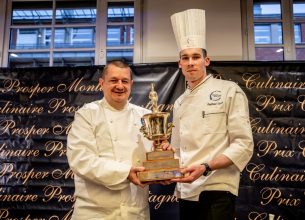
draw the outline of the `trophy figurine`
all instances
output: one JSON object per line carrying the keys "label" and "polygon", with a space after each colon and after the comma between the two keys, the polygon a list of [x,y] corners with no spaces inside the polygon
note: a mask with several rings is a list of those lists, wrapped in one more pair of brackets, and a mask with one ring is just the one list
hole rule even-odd
{"label": "trophy figurine", "polygon": [[152,106],[152,113],[146,114],[142,117],[142,126],[140,130],[144,135],[148,139],[154,141],[154,150],[146,153],[146,161],[143,162],[143,167],[144,165],[146,171],[138,172],[139,181],[143,182],[161,180],[166,180],[183,176],[180,170],[179,164],[179,160],[174,158],[174,152],[171,150],[163,151],[160,145],[161,145],[162,141],[169,139],[172,130],[173,124],[171,123],[167,123],[167,119],[170,114],[166,112],[158,112],[158,97],[157,93],[154,89],[154,84],[151,84],[151,90],[149,94],[150,103]]}

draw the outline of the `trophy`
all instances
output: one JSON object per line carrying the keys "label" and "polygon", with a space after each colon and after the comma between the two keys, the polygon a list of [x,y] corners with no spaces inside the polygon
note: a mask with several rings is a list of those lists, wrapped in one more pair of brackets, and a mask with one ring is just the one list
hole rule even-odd
{"label": "trophy", "polygon": [[143,162],[143,167],[144,165],[146,171],[138,172],[138,177],[141,182],[153,181],[160,180],[164,180],[181,177],[184,175],[180,171],[179,159],[174,159],[174,152],[171,150],[163,151],[160,145],[161,145],[162,141],[166,140],[170,137],[173,125],[172,123],[167,123],[167,119],[170,114],[166,112],[159,112],[157,103],[158,101],[158,96],[154,88],[154,84],[151,84],[151,90],[149,96],[150,102],[152,106],[152,113],[146,114],[142,118],[142,126],[140,130],[144,135],[148,139],[154,141],[154,150],[146,153],[146,161]]}

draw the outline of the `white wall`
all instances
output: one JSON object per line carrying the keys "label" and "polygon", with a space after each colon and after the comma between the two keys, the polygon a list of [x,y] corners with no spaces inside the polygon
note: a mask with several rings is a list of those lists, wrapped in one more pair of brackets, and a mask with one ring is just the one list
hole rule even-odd
{"label": "white wall", "polygon": [[242,60],[242,43],[241,20],[241,11],[240,0],[155,0],[143,0],[143,45],[142,52],[143,56],[142,63],[165,62],[178,61],[178,52],[170,21],[170,16],[174,13],[193,8],[200,8],[206,10],[207,45],[208,55],[214,60]]}

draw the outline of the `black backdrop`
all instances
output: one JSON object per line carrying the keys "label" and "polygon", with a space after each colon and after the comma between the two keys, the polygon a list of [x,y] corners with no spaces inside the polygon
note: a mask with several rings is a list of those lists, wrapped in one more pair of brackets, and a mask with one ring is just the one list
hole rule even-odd
{"label": "black backdrop", "polygon": [[[83,104],[101,98],[102,94],[98,85],[98,78],[101,66],[81,67],[6,69],[0,68],[0,219],[70,219],[74,200],[73,194],[74,190],[73,175],[66,160],[66,136],[72,122],[74,113]],[[216,77],[234,81],[240,85],[247,95],[249,102],[252,129],[255,143],[253,157],[241,175],[241,182],[237,204],[236,218],[241,220],[246,219],[305,219],[304,199],[305,163],[305,68],[304,63],[293,62],[212,62],[208,71]],[[135,81],[131,96],[130,102],[149,108],[148,95],[151,82],[155,83],[155,88],[159,95],[159,110],[171,112],[174,100],[184,91],[184,79],[178,68],[176,63],[160,63],[158,64],[145,64],[132,66]],[[173,195],[174,185],[166,186],[151,186],[149,199],[152,219],[178,219],[177,200]]]}

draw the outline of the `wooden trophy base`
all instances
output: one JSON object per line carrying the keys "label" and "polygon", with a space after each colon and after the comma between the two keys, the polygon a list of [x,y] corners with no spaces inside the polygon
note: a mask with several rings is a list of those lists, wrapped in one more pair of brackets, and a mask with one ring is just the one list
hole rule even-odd
{"label": "wooden trophy base", "polygon": [[178,178],[183,177],[183,174],[180,172],[179,161],[178,159],[174,159],[174,152],[172,151],[154,151],[146,153],[146,159],[148,160],[143,162],[143,166],[145,167],[145,171],[139,172],[138,173],[138,177],[141,182],[155,181],[162,180],[166,180],[174,178]]}

